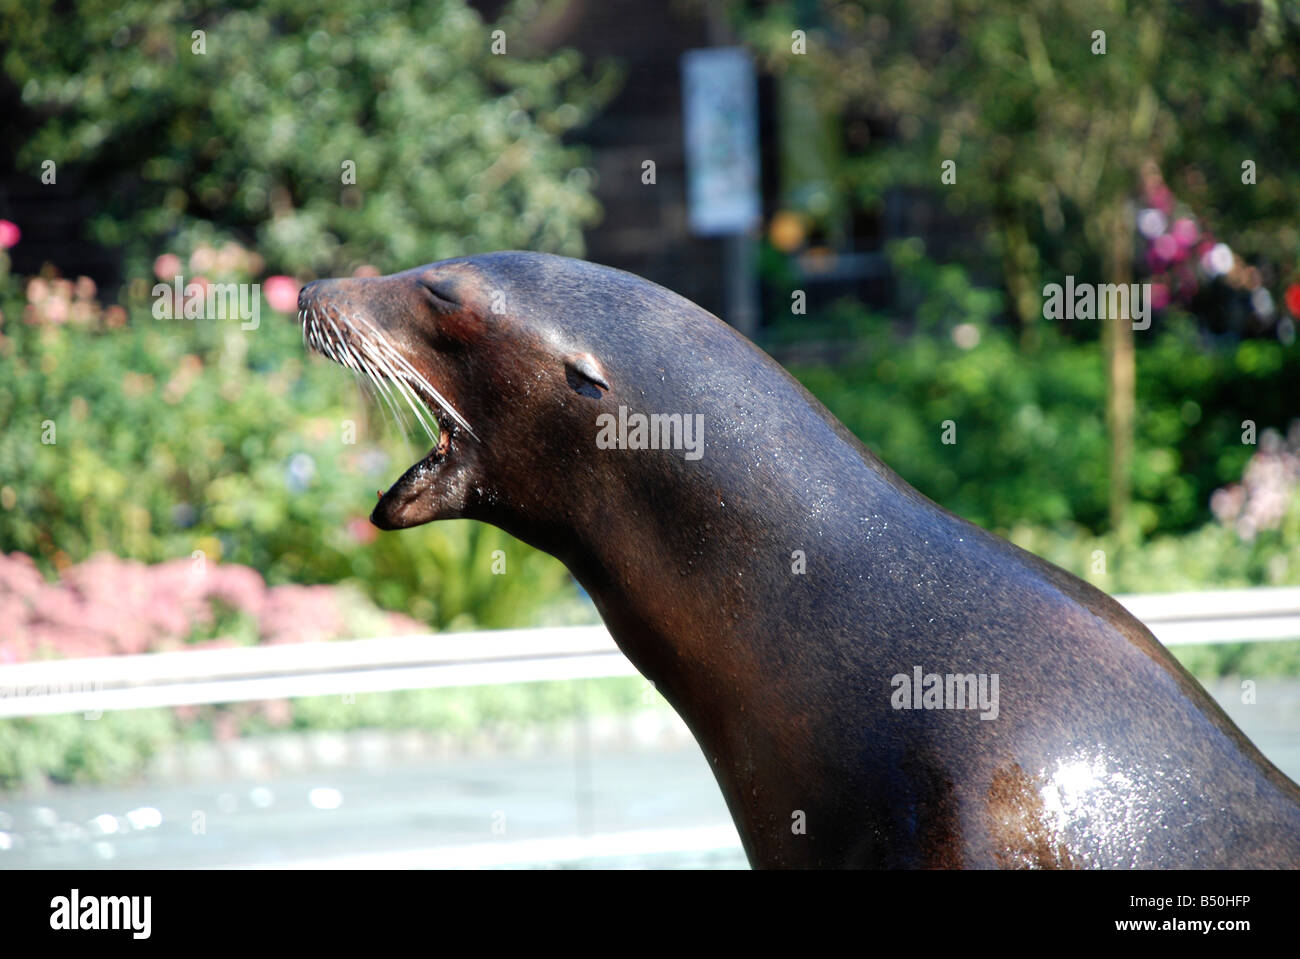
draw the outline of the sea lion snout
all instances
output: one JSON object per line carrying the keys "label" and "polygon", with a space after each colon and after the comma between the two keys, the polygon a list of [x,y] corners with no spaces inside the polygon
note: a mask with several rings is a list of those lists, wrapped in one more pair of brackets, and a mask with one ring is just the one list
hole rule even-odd
{"label": "sea lion snout", "polygon": [[384,277],[358,277],[318,280],[305,285],[299,295],[299,315],[305,342],[315,351],[350,370],[369,383],[397,421],[413,419],[432,445],[427,455],[410,467],[379,499],[370,520],[384,531],[405,528],[456,515],[464,506],[475,460],[474,446],[480,439],[458,399],[463,379],[436,346],[446,315],[459,308],[447,298],[437,296],[415,271]]}
{"label": "sea lion snout", "polygon": [[309,308],[313,304],[320,293],[322,285],[330,281],[318,280],[307,282],[300,290],[298,298],[298,309],[300,312]]}
{"label": "sea lion snout", "polygon": [[398,337],[410,325],[409,318],[422,307],[419,283],[405,277],[352,277],[315,280],[305,285],[299,293],[298,311],[325,313],[347,324],[360,316],[388,337]]}

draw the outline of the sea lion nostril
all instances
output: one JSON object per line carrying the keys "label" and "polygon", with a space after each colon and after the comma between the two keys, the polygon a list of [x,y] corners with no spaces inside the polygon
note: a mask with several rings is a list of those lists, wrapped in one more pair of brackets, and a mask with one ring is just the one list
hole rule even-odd
{"label": "sea lion nostril", "polygon": [[315,280],[304,285],[299,292],[298,301],[298,308],[300,311],[310,309],[313,302],[321,285],[321,280]]}

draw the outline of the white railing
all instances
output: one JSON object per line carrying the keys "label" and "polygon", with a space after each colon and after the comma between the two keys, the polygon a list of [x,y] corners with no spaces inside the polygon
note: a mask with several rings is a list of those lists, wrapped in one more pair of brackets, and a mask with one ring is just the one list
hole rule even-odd
{"label": "white railing", "polygon": [[[113,710],[429,688],[637,675],[602,625],[447,634],[33,662],[0,667],[0,718],[79,712],[93,714]],[[1239,590],[1116,597],[1166,645],[1300,638],[1300,588],[1255,588]]]}
{"label": "white railing", "polygon": [[1210,591],[1132,595],[1118,595],[1114,597],[1147,626],[1162,643],[1168,646],[1233,642],[1300,639],[1300,587],[1273,587]]}
{"label": "white railing", "polygon": [[185,705],[443,687],[636,675],[636,670],[621,653],[603,626],[570,627],[428,635],[45,661],[0,667],[0,717]]}

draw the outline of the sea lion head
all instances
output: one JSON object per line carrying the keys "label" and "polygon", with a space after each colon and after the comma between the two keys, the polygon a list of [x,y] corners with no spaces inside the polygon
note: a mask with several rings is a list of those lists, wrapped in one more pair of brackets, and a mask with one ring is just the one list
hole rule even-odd
{"label": "sea lion head", "polygon": [[[530,253],[502,252],[443,261],[383,277],[331,279],[309,283],[299,294],[299,316],[310,347],[375,382],[382,398],[436,425],[436,445],[383,493],[370,518],[382,530],[406,528],[444,518],[466,517],[487,520],[533,543],[564,536],[576,509],[596,509],[601,487],[627,479],[645,485],[646,470],[621,478],[618,466],[598,459],[596,418],[603,412],[617,413],[621,403],[640,410],[683,401],[673,358],[693,349],[716,355],[709,341],[747,342],[696,304],[631,274],[565,257]],[[682,465],[680,452],[673,463],[650,469],[673,471]],[[732,363],[728,375],[746,375]]]}

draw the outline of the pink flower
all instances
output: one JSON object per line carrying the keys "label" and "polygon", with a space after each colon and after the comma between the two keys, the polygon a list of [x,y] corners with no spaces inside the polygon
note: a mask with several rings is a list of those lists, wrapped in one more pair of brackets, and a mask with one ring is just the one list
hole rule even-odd
{"label": "pink flower", "polygon": [[154,271],[158,278],[165,282],[169,282],[181,271],[182,265],[180,258],[176,255],[171,253],[165,253],[156,258],[153,265]]}
{"label": "pink flower", "polygon": [[[263,643],[271,644],[348,639],[354,636],[348,610],[367,606],[364,600],[336,587],[285,585],[268,588],[257,571],[248,567],[211,562],[197,568],[188,557],[151,565],[102,553],[64,568],[59,582],[47,582],[32,560],[23,554],[0,554],[0,662],[22,662],[43,655],[67,657],[143,653],[199,647],[213,649],[233,646],[236,637],[224,634],[196,644],[188,641],[196,635],[211,635],[219,604],[254,616]],[[427,627],[400,614],[387,614],[390,632],[425,632]],[[282,703],[267,714],[274,721],[284,721],[286,714]]]}
{"label": "pink flower", "polygon": [[1171,190],[1161,182],[1156,182],[1148,185],[1146,191],[1148,200],[1151,206],[1168,215],[1173,209],[1173,195]]}
{"label": "pink flower", "polygon": [[377,528],[365,517],[355,517],[347,522],[347,530],[352,539],[361,544],[368,544],[377,538]]}
{"label": "pink flower", "polygon": [[274,727],[286,727],[291,724],[293,716],[292,705],[288,700],[282,699],[266,700],[262,705],[262,713],[266,720]]}
{"label": "pink flower", "polygon": [[299,285],[292,277],[281,275],[269,276],[264,282],[263,287],[267,301],[274,311],[284,313],[296,313]]}
{"label": "pink flower", "polygon": [[1173,225],[1171,233],[1180,246],[1185,248],[1190,247],[1196,242],[1200,235],[1199,229],[1191,219],[1183,218],[1176,221]]}
{"label": "pink flower", "polygon": [[1168,262],[1172,262],[1183,257],[1184,251],[1172,234],[1164,234],[1156,239],[1153,245],[1154,252],[1162,259]]}
{"label": "pink flower", "polygon": [[222,711],[213,717],[212,724],[213,738],[218,742],[227,742],[235,740],[239,737],[240,718],[229,712]]}
{"label": "pink flower", "polygon": [[11,221],[5,220],[0,220],[0,248],[10,249],[17,244],[21,237],[21,231],[19,227]]}
{"label": "pink flower", "polygon": [[428,634],[429,628],[427,624],[401,613],[388,613],[387,618],[390,633],[394,635],[411,634]]}
{"label": "pink flower", "polygon": [[1155,283],[1151,285],[1151,306],[1155,309],[1162,309],[1168,305],[1170,300],[1170,296],[1168,286],[1162,283]]}

